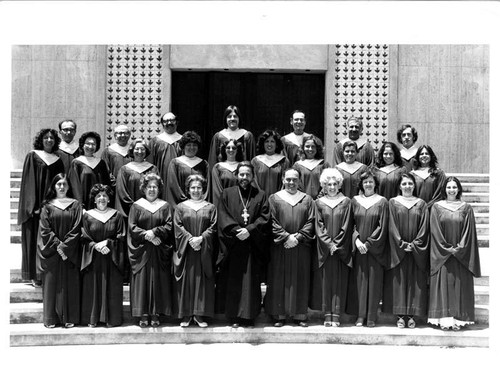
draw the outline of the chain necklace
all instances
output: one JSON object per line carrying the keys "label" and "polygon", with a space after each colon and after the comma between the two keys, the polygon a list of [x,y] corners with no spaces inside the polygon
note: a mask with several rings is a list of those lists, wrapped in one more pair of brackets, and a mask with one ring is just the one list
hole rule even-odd
{"label": "chain necklace", "polygon": [[243,213],[240,215],[242,216],[244,220],[244,224],[246,225],[248,224],[248,220],[250,216],[248,213],[248,207],[250,200],[250,191],[246,202],[246,204],[244,201],[241,193],[241,189],[238,187],[239,196],[241,201],[243,205]]}

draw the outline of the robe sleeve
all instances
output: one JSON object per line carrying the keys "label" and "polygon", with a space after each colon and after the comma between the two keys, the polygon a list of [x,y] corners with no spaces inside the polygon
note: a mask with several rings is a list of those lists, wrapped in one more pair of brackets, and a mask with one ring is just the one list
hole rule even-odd
{"label": "robe sleeve", "polygon": [[[35,211],[37,192],[33,189],[33,185],[36,183],[35,178],[35,171],[34,152],[29,152],[26,157],[23,166],[21,185],[20,192],[18,212],[18,225],[23,223],[33,216],[33,213],[38,212]],[[39,203],[42,200],[38,200]]]}
{"label": "robe sleeve", "polygon": [[[315,221],[316,243],[316,248],[318,256],[318,266],[319,268],[323,267],[324,263],[330,254],[330,250],[335,243],[333,239],[328,235],[327,228],[324,221],[323,215],[319,206],[319,202],[317,200],[315,203],[315,214],[316,218]],[[342,233],[339,233],[338,237]]]}
{"label": "robe sleeve", "polygon": [[236,240],[238,240],[235,235],[237,230],[241,228],[239,224],[231,214],[229,206],[230,202],[235,202],[230,200],[230,188],[223,190],[217,206],[218,216],[218,232],[220,247],[220,252],[217,261],[216,260],[217,265],[222,265],[225,261]]}
{"label": "robe sleeve", "polygon": [[82,221],[82,207],[80,203],[75,203],[68,208],[72,208],[72,213],[74,213],[72,224],[72,226],[60,243],[59,246],[63,251],[70,261],[79,267],[80,265],[80,260],[78,256],[81,233]]}
{"label": "robe sleeve", "polygon": [[203,239],[202,244],[201,250],[203,254],[202,259],[202,264],[205,275],[208,279],[213,277],[213,267],[214,245],[214,241],[216,237],[217,231],[217,209],[213,206],[210,211],[210,222],[208,227],[201,235]]}
{"label": "robe sleeve", "polygon": [[468,204],[465,205],[466,211],[464,217],[464,221],[460,241],[455,248],[455,256],[463,266],[467,268],[475,277],[481,277],[478,245],[477,240],[477,236],[474,213],[472,207]]}
{"label": "robe sleeve", "polygon": [[170,205],[175,206],[183,201],[187,200],[184,190],[184,185],[179,183],[178,172],[178,163],[176,159],[173,159],[170,163],[168,167],[167,179],[166,190],[166,194],[165,196],[166,200]]}
{"label": "robe sleeve", "polygon": [[222,183],[220,177],[221,173],[218,164],[216,164],[212,169],[212,174],[211,178],[212,186],[212,201],[215,205],[220,198],[223,188]]}
{"label": "robe sleeve", "polygon": [[255,140],[253,135],[250,131],[246,131],[248,132],[244,135],[245,150],[246,154],[245,160],[251,161],[255,156],[256,152]]}
{"label": "robe sleeve", "polygon": [[212,138],[211,143],[209,149],[208,162],[210,167],[214,167],[214,166],[219,160],[219,144],[220,146],[219,139],[219,132],[216,132]]}
{"label": "robe sleeve", "polygon": [[269,199],[269,203],[271,215],[272,234],[274,243],[282,244],[287,240],[291,233],[287,232],[282,226],[277,218],[278,213],[276,209],[277,206],[276,201],[276,196],[272,194]]}
{"label": "robe sleeve", "polygon": [[427,204],[429,209],[430,210],[435,202],[439,201],[441,198],[441,190],[443,186],[446,179],[446,175],[443,170],[439,169],[437,169],[435,173],[434,186],[433,192],[431,198]]}
{"label": "robe sleeve", "polygon": [[49,207],[46,205],[42,207],[40,217],[38,237],[38,249],[41,254],[43,258],[47,259],[53,257],[57,255],[57,248],[60,242],[60,240],[56,235],[52,228],[51,217],[51,212]]}
{"label": "robe sleeve", "polygon": [[81,240],[83,247],[81,267],[81,270],[83,270],[89,266],[92,262],[94,257],[95,247],[96,242],[93,239],[89,225],[89,218],[87,213],[83,217],[83,224],[82,229]]}
{"label": "robe sleeve", "polygon": [[428,272],[429,270],[429,249],[430,245],[429,236],[429,212],[428,207],[424,206],[420,208],[420,217],[417,235],[411,242],[414,248],[413,255],[418,268],[423,271]]}
{"label": "robe sleeve", "polygon": [[176,250],[173,262],[174,264],[174,274],[177,280],[180,279],[183,274],[184,267],[185,263],[185,257],[188,250],[189,240],[194,236],[189,232],[188,232],[184,226],[183,217],[184,207],[177,207],[174,212],[173,223],[174,233],[176,246]]}
{"label": "robe sleeve", "polygon": [[116,181],[116,186],[115,205],[116,209],[122,213],[127,218],[131,205],[136,201],[132,197],[128,189],[128,183],[129,176],[125,168],[121,167],[118,173]]}
{"label": "robe sleeve", "polygon": [[315,215],[314,201],[311,196],[306,195],[302,201],[309,204],[307,209],[308,213],[307,218],[304,224],[297,232],[297,238],[299,242],[304,243],[310,243],[315,237],[314,225]]}
{"label": "robe sleeve", "polygon": [[170,245],[172,241],[173,237],[173,233],[172,228],[173,230],[172,213],[172,208],[170,205],[166,205],[166,207],[161,207],[160,211],[162,215],[162,224],[157,226],[152,229],[153,233],[162,240],[163,244]]}
{"label": "robe sleeve", "polygon": [[203,176],[204,176],[207,182],[207,188],[204,194],[203,199],[207,201],[209,201],[212,193],[212,173],[209,165],[207,161],[203,160],[199,165],[203,168],[200,171]]}
{"label": "robe sleeve", "polygon": [[82,188],[80,178],[81,172],[82,166],[81,168],[82,163],[80,163],[76,160],[73,160],[71,163],[68,174],[68,179],[71,189],[74,198],[80,202],[84,201],[83,200]]}
{"label": "robe sleeve", "polygon": [[[353,224],[354,224],[352,208],[351,201],[347,200],[348,203],[342,216],[341,228],[336,236],[332,238],[332,242],[337,247],[337,251],[335,252],[347,266],[352,267],[351,251]],[[340,205],[336,207],[342,207]]]}

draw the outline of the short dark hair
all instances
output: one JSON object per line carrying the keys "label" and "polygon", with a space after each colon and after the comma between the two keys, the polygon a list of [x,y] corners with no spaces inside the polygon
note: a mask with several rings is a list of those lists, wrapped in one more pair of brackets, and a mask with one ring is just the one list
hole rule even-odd
{"label": "short dark hair", "polygon": [[234,105],[229,105],[225,110],[223,116],[223,127],[226,128],[227,126],[227,117],[233,112],[238,116],[239,120],[239,126],[241,129],[242,119],[241,113],[238,107]]}
{"label": "short dark hair", "polygon": [[202,142],[201,138],[196,131],[186,131],[182,136],[179,142],[179,146],[182,151],[184,150],[185,146],[189,143],[194,143],[198,145],[198,148],[201,148]]}
{"label": "short dark hair", "polygon": [[136,138],[138,139],[133,140],[130,144],[127,155],[132,158],[134,157],[133,152],[135,148],[135,147],[138,143],[142,143],[144,146],[146,150],[146,157],[149,156],[149,155],[151,151],[148,144],[145,140],[141,138]]}
{"label": "short dark hair", "polygon": [[48,188],[46,192],[44,201],[42,202],[42,206],[46,204],[52,200],[56,198],[56,194],[55,185],[58,181],[65,179],[68,184],[68,190],[67,194],[68,198],[72,194],[70,182],[69,182],[67,174],[63,173],[59,173],[53,177]]}
{"label": "short dark hair", "polygon": [[457,200],[460,200],[462,195],[463,189],[461,183],[458,178],[454,176],[450,176],[445,179],[445,180],[440,191],[442,199],[446,199],[447,198],[446,193],[446,187],[449,182],[453,181],[457,184],[458,190],[457,196]]}
{"label": "short dark hair", "polygon": [[378,179],[371,170],[366,170],[360,175],[359,180],[358,187],[358,191],[359,191],[364,194],[363,183],[364,180],[370,177],[372,177],[373,178],[375,183],[375,187],[374,191],[377,192],[379,188],[379,183]]}
{"label": "short dark hair", "polygon": [[70,119],[67,119],[60,121],[58,125],[59,130],[62,130],[62,124],[66,122],[71,122],[73,124],[73,128],[74,128],[76,132],[77,127],[76,122],[74,120]]}
{"label": "short dark hair", "polygon": [[416,142],[418,138],[418,134],[415,128],[409,124],[405,124],[397,130],[397,140],[401,145],[402,143],[402,134],[404,130],[410,128],[412,132],[413,137],[413,141]]}
{"label": "short dark hair", "polygon": [[159,196],[161,195],[163,186],[163,182],[160,176],[154,173],[149,173],[141,177],[140,183],[140,187],[141,192],[145,193],[146,188],[151,181],[156,181],[158,185],[159,191]]}
{"label": "short dark hair", "polygon": [[100,148],[101,142],[101,138],[99,134],[98,133],[93,131],[89,131],[82,134],[79,139],[79,145],[80,151],[83,155],[83,149],[86,139],[91,137],[95,139],[96,143],[96,153]]}
{"label": "short dark hair", "polygon": [[98,183],[93,186],[90,191],[89,195],[90,201],[89,205],[93,205],[95,202],[95,198],[99,193],[104,192],[106,193],[110,200],[110,201],[113,200],[113,196],[114,194],[113,190],[110,186],[103,184]]}
{"label": "short dark hair", "polygon": [[241,167],[248,167],[250,168],[252,172],[252,176],[255,176],[255,173],[254,168],[250,161],[242,161],[237,165],[236,174],[237,176]]}
{"label": "short dark hair", "polygon": [[316,136],[311,134],[303,138],[302,144],[301,147],[301,154],[305,154],[304,151],[304,147],[306,142],[309,141],[313,141],[317,149],[316,154],[314,157],[316,159],[323,159],[324,157],[324,150],[322,141],[317,137]]}
{"label": "short dark hair", "polygon": [[43,128],[45,129],[42,129],[38,132],[37,133],[34,138],[33,147],[36,150],[42,150],[44,149],[43,144],[43,138],[47,133],[51,133],[51,134],[54,138],[55,142],[51,152],[56,152],[59,148],[59,144],[60,146],[61,139],[55,129],[47,128]]}
{"label": "short dark hair", "polygon": [[401,156],[401,153],[399,149],[393,142],[385,141],[382,145],[377,154],[376,165],[378,167],[382,167],[386,166],[386,164],[383,158],[383,154],[386,147],[390,147],[394,154],[394,162],[396,166],[401,167],[403,164]]}
{"label": "short dark hair", "polygon": [[189,197],[189,188],[192,182],[198,181],[201,182],[202,186],[203,192],[206,192],[208,184],[208,182],[204,176],[200,174],[191,174],[186,178],[185,185],[185,192],[188,197]]}
{"label": "short dark hair", "polygon": [[231,139],[230,140],[226,140],[222,143],[221,144],[219,148],[219,155],[221,159],[221,161],[226,161],[227,157],[226,148],[229,143],[233,142],[237,148],[237,152],[235,158],[236,161],[240,162],[242,161],[244,157],[243,152],[243,146],[241,142]]}
{"label": "short dark hair", "polygon": [[266,140],[270,137],[273,137],[276,143],[276,148],[275,153],[276,153],[280,154],[284,147],[280,136],[275,129],[267,129],[259,136],[257,144],[257,154],[264,154],[265,152],[264,144]]}
{"label": "short dark hair", "polygon": [[397,194],[402,194],[400,187],[403,180],[404,178],[409,179],[413,182],[414,186],[414,188],[412,194],[414,196],[416,196],[416,180],[413,174],[409,173],[402,173],[398,181],[397,187],[399,193]]}

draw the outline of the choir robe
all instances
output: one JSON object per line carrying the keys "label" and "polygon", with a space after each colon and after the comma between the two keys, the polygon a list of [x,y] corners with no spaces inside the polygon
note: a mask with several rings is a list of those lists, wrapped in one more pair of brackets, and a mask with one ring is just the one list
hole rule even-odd
{"label": "choir robe", "polygon": [[[243,200],[248,201],[248,225],[242,216],[244,206],[239,194],[240,186],[234,186],[223,190],[218,207],[218,232],[221,251],[217,261],[219,271],[216,277],[216,312],[224,312],[228,319],[240,318],[254,320],[261,311],[261,293],[259,272],[262,267],[260,263],[268,250],[268,243],[270,231],[269,220],[269,206],[264,192],[250,185],[246,190],[240,189]],[[246,228],[250,234],[249,238],[242,241],[235,237],[239,228]]]}
{"label": "choir robe", "polygon": [[96,165],[93,168],[83,161],[82,162],[82,157],[77,158],[72,161],[68,176],[71,189],[75,198],[82,203],[82,207],[86,210],[93,209],[96,205],[90,205],[90,189],[97,183],[111,186],[110,172],[104,160],[100,159]]}
{"label": "choir robe", "polygon": [[481,277],[479,255],[474,213],[472,207],[465,202],[455,211],[445,208],[446,201],[441,201],[434,204],[430,213],[430,277],[429,308],[428,317],[436,319],[451,317],[457,320],[469,323],[474,322],[474,284],[473,277]]}
{"label": "choir robe", "polygon": [[64,166],[62,161],[56,154],[49,154],[49,159],[42,159],[38,153],[44,155],[43,151],[30,151],[26,157],[23,166],[20,191],[18,211],[18,222],[21,226],[22,272],[22,276],[23,280],[30,280],[34,279],[41,280],[41,272],[37,266],[38,261],[36,256],[37,250],[36,246],[40,215],[41,205],[52,180],[57,174],[64,172]]}
{"label": "choir robe", "polygon": [[[174,258],[174,272],[175,280],[174,284],[176,296],[175,305],[175,312],[178,318],[194,315],[212,317],[214,316],[215,288],[214,266],[215,262],[215,242],[217,234],[217,211],[214,205],[205,201],[200,204],[193,203],[195,208],[191,206],[190,200],[178,205],[175,210],[173,223],[176,245],[176,252]],[[203,238],[200,251],[195,251],[189,244],[190,238],[199,236]]]}
{"label": "choir robe", "polygon": [[186,164],[182,161],[182,157],[179,157],[172,160],[169,165],[167,177],[165,198],[169,204],[173,207],[182,202],[187,200],[188,198],[185,191],[185,182],[189,175],[196,174],[201,174],[207,181],[208,186],[203,199],[207,199],[211,191],[211,182],[209,166],[207,160],[200,159],[198,163],[192,167]]}
{"label": "choir robe", "polygon": [[326,168],[330,167],[330,164],[321,159],[311,166],[307,165],[307,161],[298,161],[293,164],[292,168],[299,172],[300,176],[299,190],[309,195],[314,199],[316,199],[322,190],[321,185],[319,180],[322,170]]}
{"label": "choir robe", "polygon": [[143,197],[143,193],[140,189],[140,182],[142,177],[150,173],[158,174],[158,170],[156,166],[146,164],[140,168],[130,163],[128,163],[120,168],[116,181],[115,208],[127,218],[132,204],[139,199]]}
{"label": "choir robe", "polygon": [[446,180],[446,175],[443,170],[438,168],[434,174],[423,178],[418,174],[416,170],[412,170],[411,173],[415,178],[416,182],[416,186],[415,195],[419,198],[423,199],[427,204],[430,209],[435,202],[441,198],[441,190],[445,180]]}
{"label": "choir robe", "polygon": [[[389,255],[386,248],[388,224],[388,200],[376,194],[371,197],[377,197],[378,201],[366,208],[361,204],[363,195],[355,196],[352,200],[352,204],[355,228],[353,234],[353,268],[350,274],[346,312],[371,321],[376,321],[379,304],[383,291],[384,268],[388,266]],[[357,238],[368,247],[368,251],[365,255],[360,253],[355,244]]]}
{"label": "choir robe", "polygon": [[[127,237],[128,253],[132,274],[130,285],[130,299],[132,316],[139,317],[145,314],[153,315],[157,314],[172,315],[172,297],[173,293],[171,269],[172,265],[172,207],[165,201],[158,199],[151,203],[142,197],[133,204],[130,210],[128,221],[128,233]],[[145,239],[145,232],[151,229],[161,240],[161,244],[157,246]]]}
{"label": "choir robe", "polygon": [[[428,295],[427,290],[427,279],[429,271],[429,215],[426,203],[422,200],[417,198],[414,203],[404,204],[399,201],[402,197],[398,197],[389,200],[389,221],[388,236],[390,248],[390,263],[384,277],[383,311],[397,315],[426,316]],[[408,244],[412,244],[414,249],[411,253],[403,250]]]}
{"label": "choir robe", "polygon": [[165,197],[166,192],[168,168],[171,160],[181,155],[182,152],[179,146],[179,142],[182,136],[177,132],[172,135],[166,136],[166,133],[162,133],[150,140],[148,144],[151,152],[147,157],[146,160],[157,167],[159,175],[162,179],[164,186],[162,190],[163,197]]}
{"label": "choir robe", "polygon": [[416,152],[418,148],[417,146],[412,146],[412,147],[408,149],[401,145],[400,150],[401,156],[403,164],[406,168],[408,173],[409,172],[414,169],[414,168],[416,164],[416,157],[415,159]]}
{"label": "choir robe", "polygon": [[68,175],[72,160],[80,156],[79,144],[78,140],[74,140],[69,144],[61,140],[58,151],[56,153],[62,161],[64,166],[64,172]]}
{"label": "choir robe", "polygon": [[233,131],[226,129],[224,129],[214,134],[211,141],[209,152],[208,161],[209,165],[213,168],[216,163],[220,161],[220,146],[226,141],[232,139],[242,144],[243,156],[243,161],[251,161],[255,155],[255,140],[253,135],[251,132],[244,129],[240,129]]}
{"label": "choir robe", "polygon": [[[373,148],[370,142],[365,138],[360,138],[357,140],[350,140],[356,142],[358,148],[358,152],[356,160],[364,164],[369,167],[374,163],[375,159],[375,153]],[[343,146],[345,142],[350,141],[347,137],[346,139],[340,140],[335,146],[333,158],[333,166],[337,165],[345,161],[343,151]]]}
{"label": "choir robe", "polygon": [[286,169],[290,167],[289,159],[284,156],[280,156],[282,158],[271,165],[267,165],[261,155],[254,158],[251,162],[254,168],[255,175],[254,179],[258,188],[264,191],[267,197],[282,189],[283,174]]}
{"label": "choir robe", "polygon": [[237,185],[238,181],[237,180],[236,171],[237,165],[233,166],[227,166],[219,162],[214,165],[212,169],[211,180],[212,181],[211,188],[212,191],[211,196],[212,203],[217,206],[223,189]]}
{"label": "choir robe", "polygon": [[[76,324],[80,323],[80,272],[81,258],[80,241],[82,222],[82,206],[78,201],[74,201],[64,209],[51,203],[47,203],[42,209],[37,244],[37,251],[40,261],[40,266],[43,273],[42,283],[43,295],[43,321],[45,325],[50,325],[70,323]],[[59,245],[68,259],[63,260],[57,251]]]}
{"label": "choir robe", "polygon": [[290,165],[293,165],[296,161],[300,160],[299,150],[301,150],[302,146],[302,142],[303,138],[310,136],[310,134],[305,132],[301,135],[303,136],[297,139],[293,132],[292,132],[280,138],[283,144],[283,149],[282,154],[287,158]]}
{"label": "choir robe", "polygon": [[[289,316],[296,320],[306,320],[309,296],[312,247],[314,236],[314,225],[315,211],[313,198],[304,193],[297,193],[300,199],[293,206],[279,195],[287,190],[283,190],[269,197],[269,204],[271,212],[273,245],[272,243],[267,279],[268,283],[265,298],[265,312],[276,319],[284,319]],[[298,245],[290,249],[285,249],[284,244],[290,235],[298,232]]]}
{"label": "choir robe", "polygon": [[394,165],[392,170],[384,167],[380,168],[372,165],[371,169],[373,173],[378,179],[379,185],[378,193],[388,200],[395,197],[399,194],[399,188],[398,183],[402,174],[408,172],[404,166],[399,167]]}
{"label": "choir robe", "polygon": [[[351,254],[353,225],[353,219],[351,203],[350,199],[342,195],[341,201],[332,202],[323,197],[315,201],[315,207],[316,257],[313,257],[311,286],[310,308],[316,310],[338,315],[345,312],[349,271],[352,266]],[[333,244],[338,249],[331,255],[330,250]]]}
{"label": "choir robe", "polygon": [[343,175],[342,193],[347,197],[352,199],[356,194],[357,196],[359,192],[358,188],[361,174],[367,171],[368,167],[362,163],[356,166],[350,165],[344,162],[343,162],[334,167]]}
{"label": "choir robe", "polygon": [[[116,326],[121,325],[123,318],[123,276],[125,257],[125,250],[126,226],[123,216],[116,210],[109,208],[108,213],[104,218],[99,216],[100,212],[92,210],[83,215],[82,239],[83,248],[81,270],[82,285],[81,322],[84,325],[90,324],[105,323],[109,326]],[[95,244],[107,240],[106,246],[111,250],[105,255],[95,250]]]}
{"label": "choir robe", "polygon": [[128,151],[129,145],[121,147],[117,144],[112,144],[112,145],[104,149],[101,155],[101,159],[104,160],[109,169],[113,183],[116,179],[119,171],[121,167],[133,160],[133,158],[128,155]]}

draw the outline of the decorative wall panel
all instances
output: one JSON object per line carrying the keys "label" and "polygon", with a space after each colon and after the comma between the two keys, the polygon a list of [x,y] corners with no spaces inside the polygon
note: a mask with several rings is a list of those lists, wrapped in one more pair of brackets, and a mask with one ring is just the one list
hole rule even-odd
{"label": "decorative wall panel", "polygon": [[107,51],[107,77],[106,100],[106,140],[108,144],[113,138],[113,130],[117,125],[122,124],[128,125],[132,132],[132,139],[141,137],[149,140],[161,131],[162,87],[162,70],[163,50],[160,45],[109,45]]}
{"label": "decorative wall panel", "polygon": [[364,126],[364,133],[376,151],[387,139],[388,132],[389,80],[389,46],[376,44],[358,45],[351,45],[335,45],[334,92],[334,126],[335,142],[347,137],[346,120],[353,115],[362,117]]}

